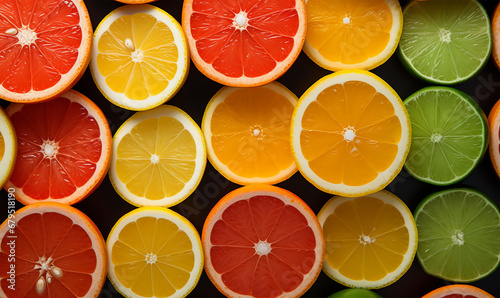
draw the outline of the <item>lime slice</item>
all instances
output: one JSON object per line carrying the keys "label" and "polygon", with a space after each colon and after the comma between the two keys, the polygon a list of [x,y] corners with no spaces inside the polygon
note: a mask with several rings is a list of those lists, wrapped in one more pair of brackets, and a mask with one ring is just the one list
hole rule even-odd
{"label": "lime slice", "polygon": [[329,296],[328,298],[381,298],[383,297],[376,293],[369,290],[363,289],[345,289],[340,291],[339,291]]}
{"label": "lime slice", "polygon": [[454,84],[465,81],[475,75],[488,60],[491,50],[491,32],[489,19],[486,10],[475,0],[436,0],[432,1],[412,1],[405,8],[403,14],[403,30],[398,51],[400,57],[403,63],[411,73],[427,81],[440,84]]}
{"label": "lime slice", "polygon": [[428,87],[418,91],[404,101],[406,107],[409,114],[412,128],[412,142],[409,154],[405,164],[405,169],[415,178],[425,182],[437,185],[448,185],[460,181],[473,171],[485,153],[489,139],[486,116],[477,103],[468,95],[455,89],[447,87]]}
{"label": "lime slice", "polygon": [[417,257],[422,267],[429,274],[447,280],[455,282],[470,282],[478,280],[488,275],[496,269],[500,261],[500,214],[497,206],[484,195],[476,191],[468,189],[451,189],[432,194],[423,200],[415,211],[415,217],[418,233],[418,242]]}

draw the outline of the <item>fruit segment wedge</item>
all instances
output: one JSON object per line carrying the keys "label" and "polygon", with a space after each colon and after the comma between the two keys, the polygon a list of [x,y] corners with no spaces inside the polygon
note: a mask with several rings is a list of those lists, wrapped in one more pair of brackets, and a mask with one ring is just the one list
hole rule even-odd
{"label": "fruit segment wedge", "polygon": [[500,99],[494,106],[490,112],[488,118],[490,134],[489,152],[492,163],[495,170],[500,179]]}

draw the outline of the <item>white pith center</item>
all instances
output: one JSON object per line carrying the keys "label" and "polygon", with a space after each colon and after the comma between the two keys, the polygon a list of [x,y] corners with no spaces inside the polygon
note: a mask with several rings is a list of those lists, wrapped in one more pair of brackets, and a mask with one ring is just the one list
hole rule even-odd
{"label": "white pith center", "polygon": [[236,14],[233,20],[233,26],[238,29],[243,30],[248,26],[248,22],[247,13],[242,11],[241,11],[237,14]]}
{"label": "white pith center", "polygon": [[439,33],[440,41],[448,43],[451,42],[451,31],[448,30],[443,28],[440,28]]}
{"label": "white pith center", "polygon": [[47,260],[45,257],[41,257],[38,261],[34,267],[35,270],[39,270],[39,276],[35,286],[37,294],[41,295],[44,293],[46,289],[48,284],[52,283],[53,278],[61,278],[64,272],[59,268],[53,265],[53,261],[50,256]]}
{"label": "white pith center", "polygon": [[348,126],[350,127],[345,128],[343,132],[344,141],[345,140],[349,142],[353,140],[356,136],[356,130],[352,127]]}
{"label": "white pith center", "polygon": [[343,18],[343,24],[345,24],[346,25],[351,23],[351,21],[350,17],[347,16]]}
{"label": "white pith center", "polygon": [[138,63],[143,61],[144,55],[143,53],[139,48],[131,53],[131,57],[133,62],[138,62]]}
{"label": "white pith center", "polygon": [[157,255],[152,253],[147,253],[149,254],[146,254],[145,258],[146,262],[150,264],[154,264],[157,260]]}
{"label": "white pith center", "polygon": [[442,135],[438,133],[435,133],[430,136],[432,137],[430,137],[432,142],[435,143],[440,142],[441,138],[442,140]]}
{"label": "white pith center", "polygon": [[461,231],[455,231],[451,236],[453,244],[454,245],[460,245],[458,246],[464,245],[464,233]]}
{"label": "white pith center", "polygon": [[37,39],[37,35],[35,31],[27,27],[28,26],[24,26],[18,30],[14,28],[10,29],[7,30],[6,33],[10,32],[13,33],[14,29],[17,34],[18,39],[18,43],[23,46],[28,46],[34,43]]}
{"label": "white pith center", "polygon": [[362,234],[359,239],[360,243],[366,245],[366,244],[370,244],[376,241],[376,238],[372,238],[369,236]]}
{"label": "white pith center", "polygon": [[151,163],[154,164],[158,164],[160,160],[159,156],[155,154],[153,154],[150,159]]}
{"label": "white pith center", "polygon": [[260,130],[256,128],[256,129],[253,130],[253,135],[256,136],[260,136],[258,135],[262,132]]}
{"label": "white pith center", "polygon": [[45,140],[41,146],[41,151],[43,154],[45,158],[47,158],[52,159],[56,157],[59,149],[58,143],[50,140]]}
{"label": "white pith center", "polygon": [[255,253],[259,255],[260,256],[265,255],[267,255],[272,251],[271,244],[266,241],[264,241],[260,240],[259,242],[254,245]]}

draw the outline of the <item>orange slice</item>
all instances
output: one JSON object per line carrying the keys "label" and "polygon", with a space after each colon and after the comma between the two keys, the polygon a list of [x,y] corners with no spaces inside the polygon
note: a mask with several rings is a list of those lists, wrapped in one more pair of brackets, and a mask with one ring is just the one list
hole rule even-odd
{"label": "orange slice", "polygon": [[[4,221],[0,228],[1,247],[0,252],[0,297],[44,297],[49,298],[72,297],[98,297],[106,277],[107,265],[105,242],[100,232],[91,219],[77,209],[63,204],[51,202],[43,202],[24,207],[16,211],[15,216]],[[15,277],[13,282],[9,273],[11,265],[15,265]],[[9,255],[12,247],[15,251],[14,261]]]}
{"label": "orange slice", "polygon": [[307,0],[306,4],[308,16],[307,33],[304,50],[307,55],[320,66],[329,70],[354,69],[372,69],[382,64],[395,52],[402,32],[403,22],[403,17],[400,5],[397,0],[366,0],[362,1],[342,0]]}
{"label": "orange slice", "polygon": [[288,70],[300,53],[304,42],[306,31],[306,16],[304,0],[285,0],[263,1],[255,0],[247,1],[229,0],[222,2],[215,0],[186,0],[183,7],[182,18],[182,24],[187,36],[193,62],[200,71],[211,79],[225,85],[240,87],[245,87],[263,85],[275,80]]}
{"label": "orange slice", "polygon": [[209,160],[216,169],[229,180],[235,183],[244,185],[254,183],[274,184],[283,181],[295,173],[297,169],[290,148],[290,126],[293,110],[298,100],[296,96],[284,86],[276,82],[273,82],[264,86],[249,88],[224,87],[214,96],[208,104],[202,122],[202,128],[207,144]]}
{"label": "orange slice", "polygon": [[396,92],[379,77],[367,71],[353,70],[351,71],[342,71],[326,76],[318,81],[304,93],[296,106],[292,120],[292,150],[300,171],[306,179],[325,192],[346,196],[360,196],[381,190],[393,180],[402,168],[409,151],[411,136],[410,120],[407,111]]}
{"label": "orange slice", "polygon": [[319,275],[324,255],[324,240],[320,225],[314,213],[299,197],[283,189],[273,186],[253,184],[233,191],[220,200],[210,212],[203,227],[202,240],[205,257],[205,271],[213,283],[225,296],[232,297],[299,297],[307,291]]}
{"label": "orange slice", "polygon": [[104,178],[109,167],[111,151],[111,133],[105,116],[96,104],[83,95],[72,90],[48,102],[32,104],[12,104],[5,110],[10,117],[18,138],[18,155],[13,173],[4,188],[16,188],[15,197],[24,205],[42,201],[56,201],[61,203],[72,204],[77,203],[92,193],[100,184]]}
{"label": "orange slice", "polygon": [[470,285],[458,284],[454,284],[452,285],[444,286],[433,291],[423,296],[423,298],[493,298],[493,296],[481,289]]}
{"label": "orange slice", "polygon": [[489,151],[491,160],[494,168],[498,176],[500,177],[500,99],[494,106],[490,112],[488,118],[489,125],[490,137]]}
{"label": "orange slice", "polygon": [[70,0],[66,1],[54,0],[29,0],[25,1],[11,0],[2,0],[0,10],[0,98],[15,102],[36,102],[53,98],[69,90],[84,73],[89,62],[92,36],[92,25],[85,5],[83,0]]}

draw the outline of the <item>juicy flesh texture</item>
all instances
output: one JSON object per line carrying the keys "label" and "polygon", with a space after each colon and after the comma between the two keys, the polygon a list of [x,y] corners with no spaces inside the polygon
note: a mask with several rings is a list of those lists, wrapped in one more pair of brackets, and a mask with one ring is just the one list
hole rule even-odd
{"label": "juicy flesh texture", "polygon": [[[84,185],[95,173],[97,164],[101,156],[102,146],[100,130],[96,119],[88,113],[87,109],[80,104],[69,100],[64,97],[60,97],[45,103],[24,105],[20,111],[10,116],[18,138],[19,149],[15,168],[10,180],[16,188],[21,188],[25,195],[37,200],[54,199],[60,199],[72,195],[76,190]],[[50,156],[46,146],[48,140],[56,153]]]}
{"label": "juicy flesh texture", "polygon": [[[216,71],[226,76],[235,78],[244,76],[253,78],[261,76],[275,69],[277,65],[288,57],[294,46],[294,37],[297,33],[299,26],[299,18],[296,8],[295,0],[268,1],[264,0],[217,0],[213,1],[201,0],[194,0],[192,4],[193,12],[190,19],[191,33],[196,43],[196,50],[203,61],[212,65]],[[241,29],[234,25],[235,19],[240,12],[246,13],[247,25]]]}
{"label": "juicy flesh texture", "polygon": [[385,50],[389,41],[393,22],[391,11],[387,3],[383,0],[373,0],[363,1],[363,5],[359,5],[358,2],[350,0],[307,0],[308,23],[307,40],[310,45],[315,49],[327,60],[334,62],[339,62],[345,64],[354,64],[363,62],[378,55]]}
{"label": "juicy flesh texture", "polygon": [[[0,4],[0,84],[9,91],[19,93],[27,93],[31,91],[39,91],[47,89],[57,84],[65,74],[71,70],[77,60],[82,39],[82,30],[79,24],[80,16],[73,1],[51,0],[38,1],[34,0],[19,1],[15,0],[2,0]],[[36,33],[36,38],[33,43],[21,45],[18,35],[27,28]],[[9,34],[5,32],[10,29],[16,29],[19,34]]]}
{"label": "juicy flesh texture", "polygon": [[[59,213],[51,212],[35,213],[26,216],[19,220],[15,229],[16,243],[15,251],[16,263],[16,280],[15,291],[8,289],[9,284],[7,273],[10,262],[8,260],[10,248],[8,244],[11,239],[6,236],[2,239],[0,255],[0,283],[3,291],[10,297],[83,297],[91,287],[94,273],[98,261],[89,236],[81,226],[74,224],[71,219]],[[46,283],[47,287],[41,296],[37,294],[35,284],[41,273],[46,277],[47,270],[34,269],[42,257],[53,260],[50,264],[62,270],[62,275],[59,279],[53,275],[51,283]]]}
{"label": "juicy flesh texture", "polygon": [[215,154],[219,160],[237,175],[250,178],[257,177],[271,177],[290,167],[294,163],[290,147],[290,131],[291,119],[294,107],[292,103],[282,95],[265,87],[257,87],[250,89],[240,89],[227,96],[224,101],[217,106],[213,113],[211,121],[212,145]]}
{"label": "juicy flesh texture", "polygon": [[0,132],[0,160],[2,160],[5,152],[5,141],[2,134]]}
{"label": "juicy flesh texture", "polygon": [[[132,15],[127,15],[118,19],[111,24],[108,31],[104,32],[98,43],[97,65],[100,72],[105,78],[107,86],[117,93],[123,93],[126,97],[136,100],[144,100],[151,96],[157,95],[164,91],[177,72],[178,67],[177,63],[179,54],[179,50],[174,42],[174,36],[167,25],[149,14],[140,13]],[[126,41],[131,42],[128,49],[126,45]]]}
{"label": "juicy flesh texture", "polygon": [[409,247],[409,233],[405,225],[403,217],[395,207],[373,197],[361,197],[343,203],[336,207],[335,211],[326,220],[323,226],[327,252],[325,259],[331,267],[337,270],[345,277],[355,280],[361,280],[376,281],[381,279],[398,268],[403,260],[404,255]]}
{"label": "juicy flesh texture", "polygon": [[159,117],[145,120],[136,125],[118,144],[116,168],[119,178],[134,195],[152,200],[157,200],[172,196],[180,192],[192,177],[196,166],[196,145],[192,135],[185,128],[182,123],[171,117]]}
{"label": "juicy flesh texture", "polygon": [[[395,114],[393,105],[387,98],[368,84],[360,81],[350,81],[343,84],[338,84],[328,87],[319,94],[316,100],[309,105],[304,113],[302,120],[303,131],[300,136],[300,146],[305,158],[309,161],[309,166],[319,177],[332,183],[353,186],[363,185],[372,181],[382,172],[388,169],[394,161],[398,151],[398,144],[401,138],[402,129],[400,121]],[[345,137],[345,132],[349,129],[355,133],[354,140],[348,141]]]}
{"label": "juicy flesh texture", "polygon": [[124,287],[129,288],[135,293],[144,297],[170,297],[175,294],[177,290],[185,286],[189,279],[191,272],[194,268],[195,258],[193,252],[193,246],[188,235],[172,222],[166,219],[150,217],[142,217],[136,221],[129,223],[121,230],[117,240],[112,247],[111,261],[114,265],[114,271],[118,279]]}
{"label": "juicy flesh texture", "polygon": [[[220,220],[215,223],[210,234],[211,249],[210,256],[215,271],[220,274],[223,282],[231,290],[242,295],[251,295],[255,297],[276,297],[284,293],[292,291],[302,284],[305,275],[309,273],[312,268],[316,258],[315,252],[316,240],[314,233],[303,214],[296,207],[286,204],[276,197],[260,195],[234,203],[223,212]],[[260,240],[270,244],[270,253],[259,255],[254,247]]]}

